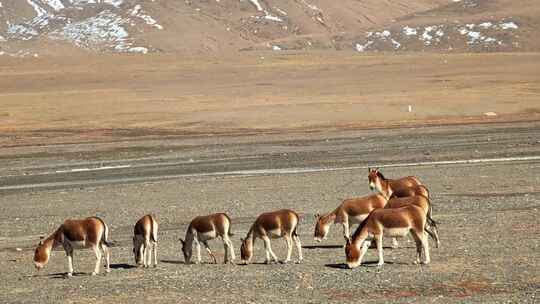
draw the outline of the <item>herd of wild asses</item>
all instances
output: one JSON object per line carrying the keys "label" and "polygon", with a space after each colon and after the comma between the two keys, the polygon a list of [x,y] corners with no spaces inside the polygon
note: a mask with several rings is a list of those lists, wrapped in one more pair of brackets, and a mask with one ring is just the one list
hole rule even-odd
{"label": "herd of wild asses", "polygon": [[[434,240],[436,248],[440,245],[436,223],[432,218],[432,210],[428,190],[416,177],[410,176],[397,179],[386,179],[378,169],[368,169],[369,188],[377,194],[344,200],[334,211],[324,215],[315,215],[316,221],[314,235],[315,241],[324,240],[332,223],[341,223],[345,240],[346,265],[351,269],[361,265],[363,257],[373,240],[378,252],[378,265],[384,264],[382,241],[383,236],[393,237],[393,247],[397,246],[396,237],[401,237],[411,234],[416,244],[417,257],[415,263],[428,264],[430,260],[428,236]],[[110,260],[108,235],[110,230],[103,220],[97,217],[90,217],[82,220],[67,220],[51,235],[40,242],[35,250],[34,265],[39,270],[46,266],[53,247],[62,246],[66,252],[68,263],[68,276],[73,275],[73,249],[91,248],[95,253],[97,259],[92,275],[98,274],[100,267],[102,255],[105,255],[106,271],[110,272]],[[295,243],[299,264],[303,260],[301,243],[297,231],[300,216],[292,210],[285,209],[260,214],[249,229],[246,237],[242,239],[240,252],[242,264],[248,264],[253,256],[253,247],[257,237],[263,240],[266,253],[266,263],[279,262],[271,247],[271,238],[284,238],[287,244],[287,257],[282,262],[290,262],[293,242]],[[189,225],[184,239],[180,239],[185,262],[191,264],[194,243],[197,251],[197,263],[201,262],[201,243],[216,264],[216,259],[209,247],[207,241],[220,237],[224,244],[224,263],[231,263],[236,259],[231,236],[231,220],[224,212],[210,215],[195,217]],[[137,266],[148,267],[157,264],[158,224],[154,216],[146,215],[137,221],[134,228],[133,245],[133,252]],[[349,226],[356,223],[360,224],[354,233],[350,235]]]}

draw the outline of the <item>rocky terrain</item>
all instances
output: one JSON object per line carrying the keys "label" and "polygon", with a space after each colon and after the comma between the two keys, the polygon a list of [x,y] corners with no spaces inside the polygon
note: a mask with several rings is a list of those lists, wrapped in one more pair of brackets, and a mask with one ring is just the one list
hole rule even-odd
{"label": "rocky terrain", "polygon": [[[3,156],[2,161],[17,171],[2,172],[1,185],[12,184],[0,189],[0,229],[0,266],[3,270],[0,286],[0,302],[5,303],[224,303],[321,303],[418,303],[538,303],[540,283],[539,274],[540,157],[539,122],[527,123],[326,132],[322,133],[185,138],[107,143],[27,146],[14,155]],[[314,214],[332,211],[342,199],[369,194],[366,175],[368,165],[377,166],[389,177],[415,174],[429,187],[442,243],[440,248],[431,248],[432,262],[427,266],[413,265],[415,250],[412,241],[403,238],[398,249],[384,248],[385,266],[373,266],[377,258],[375,250],[368,250],[365,265],[352,270],[345,269],[341,230],[338,225],[331,227],[328,239],[319,244],[313,240]],[[299,229],[305,261],[301,264],[260,264],[264,259],[263,244],[257,241],[253,265],[214,265],[203,249],[203,265],[185,265],[178,238],[184,234],[188,223],[195,215],[226,211],[233,220],[233,243],[238,256],[240,241],[259,212],[291,207],[301,214]],[[31,263],[34,247],[42,236],[51,233],[65,218],[98,215],[108,223],[114,246],[111,250],[112,273],[89,276],[96,259],[90,250],[74,251],[75,277],[66,278],[66,257],[61,250],[53,252],[49,265],[38,273]],[[145,213],[154,213],[160,224],[158,268],[137,269],[133,263],[131,238],[135,221]],[[219,261],[223,260],[223,245],[218,239],[209,242]],[[271,244],[278,257],[283,258],[286,252],[283,240],[277,239]],[[104,162],[112,167],[92,170],[90,161]],[[120,162],[131,164],[132,168],[119,166]],[[126,142],[136,146],[123,147]],[[38,153],[37,148],[50,153]]]}

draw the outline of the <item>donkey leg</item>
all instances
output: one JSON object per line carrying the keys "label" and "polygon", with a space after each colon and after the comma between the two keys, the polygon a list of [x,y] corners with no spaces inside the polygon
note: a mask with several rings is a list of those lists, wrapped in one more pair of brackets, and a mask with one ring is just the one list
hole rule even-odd
{"label": "donkey leg", "polygon": [[108,273],[111,271],[110,266],[110,251],[108,246],[102,243],[100,246],[101,246],[101,251],[102,249],[104,256],[105,254],[105,263],[106,273]]}
{"label": "donkey leg", "polygon": [[347,218],[345,218],[342,223],[343,229],[343,235],[346,241],[347,240],[350,238],[350,229],[349,222]]}
{"label": "donkey leg", "polygon": [[435,241],[435,247],[438,248],[439,248],[440,244],[440,240],[438,235],[438,231],[436,226],[429,226],[429,229],[427,225],[425,228],[425,232]]}
{"label": "donkey leg", "polygon": [[226,239],[222,238],[224,250],[224,264],[227,264],[229,261],[229,248],[228,243],[224,240]]}
{"label": "donkey leg", "polygon": [[96,262],[94,270],[92,273],[92,275],[97,275],[99,272],[101,261],[102,255],[99,247],[96,245],[97,246],[93,246],[92,248],[96,256]]}
{"label": "donkey leg", "polygon": [[286,258],[283,262],[283,263],[287,263],[290,262],[292,253],[292,243],[291,236],[289,235],[285,235],[284,238],[286,242],[287,246],[287,254]]}
{"label": "donkey leg", "polygon": [[153,266],[156,267],[157,267],[158,263],[157,254],[157,249],[158,243],[154,241],[152,243],[154,258],[154,262]]}
{"label": "donkey leg", "polygon": [[202,260],[201,255],[201,248],[200,243],[196,237],[194,240],[195,242],[197,254],[197,262],[195,263],[200,264]]}
{"label": "donkey leg", "polygon": [[205,247],[205,248],[210,256],[212,257],[214,264],[217,264],[217,260],[213,253],[212,252],[207,242],[208,241],[204,241],[202,242]]}
{"label": "donkey leg", "polygon": [[430,263],[429,245],[427,233],[426,235],[425,231],[422,235],[421,242],[422,247],[424,256],[424,261],[423,259],[422,264],[426,264]]}
{"label": "donkey leg", "polygon": [[421,262],[422,252],[422,246],[421,237],[417,232],[413,230],[411,233],[415,242],[416,246],[416,250],[417,256],[415,262],[415,264],[417,264]]}
{"label": "donkey leg", "polygon": [[370,247],[371,246],[371,242],[365,239],[361,241],[361,248],[359,257],[357,266],[358,265],[361,265],[363,260],[363,258],[367,251]]}
{"label": "donkey leg", "polygon": [[143,257],[143,263],[145,268],[149,267],[150,263],[151,254],[150,249],[151,251],[149,240],[147,239],[146,238],[144,242]]}
{"label": "donkey leg", "polygon": [[377,235],[376,235],[374,239],[376,243],[378,254],[378,261],[377,265],[381,267],[384,263],[383,250],[383,245],[382,243],[383,235],[381,234]]}
{"label": "donkey leg", "polygon": [[262,238],[264,242],[266,251],[267,251],[267,261],[265,262],[269,263],[270,261],[268,254],[270,254],[270,255],[275,262],[278,262],[278,259],[274,252],[272,250],[269,237],[267,236],[263,236]]}
{"label": "donkey leg", "polygon": [[297,249],[298,255],[298,259],[297,263],[301,263],[303,261],[302,248],[300,240],[298,236],[297,235],[293,235],[293,240],[295,243]]}
{"label": "donkey leg", "polygon": [[228,256],[230,257],[229,261],[231,262],[235,260],[236,256],[235,258],[234,248],[231,241],[229,237],[225,235],[223,239],[227,246],[227,250],[229,251],[229,255]]}
{"label": "donkey leg", "polygon": [[72,247],[68,245],[64,245],[64,248],[66,255],[68,263],[68,269],[67,276],[70,276],[70,278],[73,274],[73,249]]}

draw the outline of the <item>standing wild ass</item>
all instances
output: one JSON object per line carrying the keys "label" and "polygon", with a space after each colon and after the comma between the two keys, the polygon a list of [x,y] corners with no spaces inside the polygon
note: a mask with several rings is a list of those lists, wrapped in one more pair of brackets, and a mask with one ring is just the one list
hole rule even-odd
{"label": "standing wild ass", "polygon": [[133,249],[136,264],[145,267],[150,267],[153,252],[154,260],[154,267],[158,265],[157,256],[158,224],[153,215],[148,214],[139,219],[134,226]]}
{"label": "standing wild ass", "polygon": [[384,265],[382,241],[383,236],[394,237],[401,237],[411,233],[416,243],[417,255],[416,263],[420,262],[427,265],[430,261],[429,250],[427,236],[425,232],[426,218],[426,212],[420,207],[414,204],[410,204],[400,208],[382,209],[377,209],[370,213],[367,219],[360,225],[351,238],[347,242],[345,247],[346,261],[349,268],[354,268],[360,265],[365,254],[368,248],[367,238],[372,236],[376,244],[378,252],[378,265]]}

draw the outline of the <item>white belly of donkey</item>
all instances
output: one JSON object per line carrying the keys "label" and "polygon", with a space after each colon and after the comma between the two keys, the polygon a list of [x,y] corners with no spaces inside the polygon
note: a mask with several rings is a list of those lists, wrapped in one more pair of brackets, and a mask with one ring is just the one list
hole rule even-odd
{"label": "white belly of donkey", "polygon": [[408,228],[384,228],[383,233],[385,237],[402,237],[408,234],[410,229]]}

